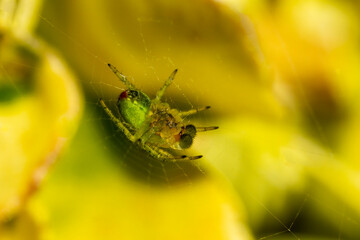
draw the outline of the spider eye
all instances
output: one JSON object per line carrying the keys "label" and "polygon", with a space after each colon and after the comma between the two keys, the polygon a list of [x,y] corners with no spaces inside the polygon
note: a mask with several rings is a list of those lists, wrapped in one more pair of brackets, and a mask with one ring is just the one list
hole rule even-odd
{"label": "spider eye", "polygon": [[189,134],[193,139],[195,137],[197,130],[196,132],[196,127],[193,125],[187,125],[185,129],[185,134]]}
{"label": "spider eye", "polygon": [[182,149],[184,149],[188,148],[192,145],[193,139],[189,134],[183,134],[180,139],[179,144]]}
{"label": "spider eye", "polygon": [[131,97],[135,98],[138,97],[139,94],[138,91],[134,90],[130,90],[130,93]]}
{"label": "spider eye", "polygon": [[123,91],[120,95],[118,100],[120,100],[124,99],[128,97],[128,92],[127,91]]}

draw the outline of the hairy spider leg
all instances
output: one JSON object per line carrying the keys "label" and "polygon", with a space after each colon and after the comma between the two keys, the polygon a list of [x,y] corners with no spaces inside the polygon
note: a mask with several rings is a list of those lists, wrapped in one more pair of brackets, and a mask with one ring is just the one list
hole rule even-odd
{"label": "hairy spider leg", "polygon": [[209,127],[196,127],[196,131],[199,132],[209,131],[218,129],[220,127],[216,126],[213,126]]}
{"label": "hairy spider leg", "polygon": [[195,109],[193,109],[186,111],[183,112],[179,112],[179,116],[183,117],[187,116],[192,115],[205,110],[210,109],[210,106],[208,106],[204,107]]}
{"label": "hairy spider leg", "polygon": [[162,160],[166,162],[167,161],[171,162],[184,161],[195,160],[199,159],[203,157],[202,155],[192,156],[183,155],[179,156],[174,156],[162,149],[155,147],[159,153],[166,155],[170,155],[172,157],[166,158],[162,158]]}
{"label": "hairy spider leg", "polygon": [[[149,147],[151,146],[145,145],[145,147],[150,148],[146,151],[150,151],[149,152],[153,157],[158,158],[165,162],[171,162],[184,161],[195,160],[199,159],[203,157],[202,155],[192,156],[183,155],[179,156],[174,156],[168,152],[162,149],[155,146]],[[157,153],[159,155],[154,155],[155,152],[155,154]]]}
{"label": "hairy spider leg", "polygon": [[203,157],[202,155],[193,156],[181,155],[183,156],[174,157],[174,160],[172,161],[182,161],[195,160],[199,159]]}
{"label": "hairy spider leg", "polygon": [[148,152],[151,156],[157,159],[160,159],[165,162],[169,162],[186,161],[199,159],[203,157],[202,155],[194,156],[189,156],[185,155],[179,156],[174,156],[168,152],[155,146],[150,145],[143,143],[142,146],[144,150]]}
{"label": "hairy spider leg", "polygon": [[155,103],[160,102],[162,96],[164,95],[165,91],[167,88],[172,82],[178,70],[176,68],[171,74],[167,80],[166,80],[164,84],[156,94],[156,96],[154,100],[153,100]]}
{"label": "hairy spider leg", "polygon": [[128,81],[126,77],[121,73],[117,70],[118,69],[109,63],[108,65],[109,67],[113,72],[125,85],[127,89],[136,89],[134,85]]}
{"label": "hairy spider leg", "polygon": [[148,115],[145,120],[142,124],[141,126],[136,132],[134,136],[136,140],[140,140],[139,139],[144,143],[147,142],[148,139],[156,132],[154,128],[150,128],[150,124],[152,119],[151,116]]}
{"label": "hairy spider leg", "polygon": [[131,142],[136,142],[136,140],[134,136],[131,133],[118,118],[115,117],[111,111],[106,105],[104,101],[101,99],[99,100],[100,104],[104,110],[113,122],[115,122],[116,126],[120,129]]}

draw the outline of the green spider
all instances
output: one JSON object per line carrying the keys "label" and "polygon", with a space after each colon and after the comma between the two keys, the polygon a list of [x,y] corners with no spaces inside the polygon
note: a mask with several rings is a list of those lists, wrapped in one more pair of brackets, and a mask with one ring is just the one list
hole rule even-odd
{"label": "green spider", "polygon": [[156,97],[152,100],[144,93],[138,89],[122,74],[112,65],[107,64],[114,73],[126,86],[126,90],[120,94],[117,102],[117,106],[121,115],[119,118],[115,117],[111,110],[106,105],[102,99],[98,100],[106,113],[110,118],[132,143],[137,143],[143,149],[156,159],[160,159],[164,161],[193,160],[201,158],[203,155],[193,156],[188,156],[184,155],[176,156],[164,149],[171,149],[182,150],[190,147],[197,132],[209,131],[217,129],[219,127],[196,127],[190,124],[188,126],[184,121],[185,117],[210,108],[209,106],[197,109],[181,112],[176,109],[170,108],[169,104],[160,101],[166,89],[172,82],[178,69],[173,71],[169,78],[165,82],[164,84],[156,94]]}

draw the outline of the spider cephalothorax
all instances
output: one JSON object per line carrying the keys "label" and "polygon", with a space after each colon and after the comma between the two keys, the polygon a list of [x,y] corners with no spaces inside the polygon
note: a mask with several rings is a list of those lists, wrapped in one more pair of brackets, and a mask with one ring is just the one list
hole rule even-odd
{"label": "spider cephalothorax", "polygon": [[191,124],[186,124],[184,120],[185,117],[210,108],[206,107],[182,112],[172,108],[166,102],[161,102],[161,98],[167,88],[173,80],[177,70],[173,72],[162,87],[157,93],[155,98],[152,100],[144,93],[138,89],[132,84],[113,66],[110,63],[109,66],[119,79],[126,85],[127,89],[120,94],[118,99],[117,106],[121,115],[119,118],[115,117],[109,108],[105,104],[101,98],[99,102],[111,119],[128,138],[132,142],[137,143],[145,150],[150,153],[153,157],[164,160],[175,160],[179,159],[188,160],[194,160],[202,157],[201,155],[197,156],[174,156],[165,149],[175,149],[180,150],[189,148],[192,144],[197,132],[213,130],[219,127],[196,127]]}

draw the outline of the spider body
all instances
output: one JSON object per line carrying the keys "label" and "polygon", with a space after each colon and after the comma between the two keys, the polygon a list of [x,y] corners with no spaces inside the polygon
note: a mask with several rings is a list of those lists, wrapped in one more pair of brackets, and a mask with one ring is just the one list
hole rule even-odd
{"label": "spider body", "polygon": [[185,160],[194,160],[202,157],[201,155],[197,156],[174,156],[165,149],[172,149],[181,150],[189,148],[192,144],[197,132],[213,130],[219,127],[196,127],[193,125],[185,123],[185,117],[187,116],[209,108],[207,107],[181,112],[176,109],[171,108],[166,102],[161,102],[161,98],[167,88],[173,80],[177,70],[173,72],[162,87],[157,93],[155,99],[151,100],[146,94],[139,90],[132,84],[113,66],[110,63],[109,66],[118,78],[126,85],[127,89],[120,94],[118,99],[117,106],[121,115],[119,118],[115,117],[111,111],[101,98],[100,103],[103,108],[110,118],[127,137],[132,142],[136,143],[154,157],[159,159],[166,160],[175,161],[180,159]]}

